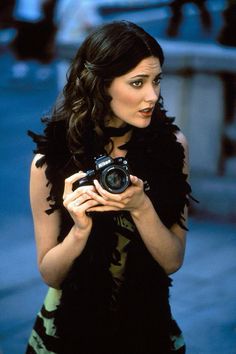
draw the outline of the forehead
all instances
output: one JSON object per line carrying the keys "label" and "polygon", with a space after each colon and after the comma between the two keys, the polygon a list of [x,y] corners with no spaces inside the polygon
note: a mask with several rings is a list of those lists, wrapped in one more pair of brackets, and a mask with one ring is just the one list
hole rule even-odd
{"label": "forehead", "polygon": [[125,75],[128,76],[136,76],[141,74],[145,74],[158,73],[161,71],[161,67],[159,59],[156,57],[151,56],[151,57],[146,58],[139,62],[135,68],[134,68]]}

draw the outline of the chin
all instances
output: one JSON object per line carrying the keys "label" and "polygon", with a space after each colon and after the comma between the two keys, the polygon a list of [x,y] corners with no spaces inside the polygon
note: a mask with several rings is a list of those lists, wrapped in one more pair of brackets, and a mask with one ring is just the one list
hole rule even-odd
{"label": "chin", "polygon": [[138,128],[142,128],[140,129],[145,128],[146,128],[150,125],[151,121],[151,117],[150,119],[146,119],[145,121],[141,122],[135,126]]}

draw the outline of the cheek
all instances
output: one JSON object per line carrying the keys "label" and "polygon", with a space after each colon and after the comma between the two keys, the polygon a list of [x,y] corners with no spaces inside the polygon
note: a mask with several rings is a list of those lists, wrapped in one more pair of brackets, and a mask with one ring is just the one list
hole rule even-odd
{"label": "cheek", "polygon": [[113,96],[114,98],[111,103],[112,106],[118,108],[130,107],[133,105],[137,104],[139,100],[138,97],[138,95],[133,92],[130,92],[130,90],[123,90],[118,92]]}

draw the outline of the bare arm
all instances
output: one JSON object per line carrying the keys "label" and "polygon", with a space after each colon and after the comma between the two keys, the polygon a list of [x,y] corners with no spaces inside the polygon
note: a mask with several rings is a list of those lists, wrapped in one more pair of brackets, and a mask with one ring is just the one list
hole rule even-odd
{"label": "bare arm", "polygon": [[[140,208],[133,212],[131,214],[138,230],[147,248],[152,255],[159,263],[165,270],[167,274],[175,273],[181,266],[183,262],[185,249],[186,235],[186,231],[181,228],[178,224],[173,225],[171,229],[169,229],[162,223],[148,197]],[[187,213],[185,210],[185,218]]]}
{"label": "bare arm", "polygon": [[71,192],[72,181],[79,177],[76,175],[66,181],[65,194],[65,205],[70,211],[75,221],[74,225],[63,242],[58,243],[57,238],[59,233],[60,215],[58,210],[49,215],[44,212],[49,208],[49,204],[47,198],[49,194],[50,186],[47,186],[47,180],[45,174],[45,167],[39,168],[35,166],[36,161],[41,156],[37,155],[32,163],[30,181],[30,199],[33,217],[39,269],[43,279],[49,285],[53,287],[58,288],[68,272],[73,262],[82,252],[86,244],[91,228],[91,220],[85,215],[86,205],[86,197],[82,202],[83,210],[81,214],[81,206],[75,206],[74,201],[79,196]]}
{"label": "bare arm", "polygon": [[[169,229],[162,223],[153,206],[149,198],[147,196],[139,207],[131,211],[131,214],[135,223],[144,242],[149,251],[152,255],[162,266],[168,274],[176,272],[182,265],[184,257],[186,240],[186,231],[181,228],[178,224],[175,224]],[[184,173],[188,174],[188,149],[187,142],[183,134],[179,133],[177,136],[178,141],[183,145],[185,152],[185,156]],[[184,214],[185,223],[187,227],[187,207],[185,207]]]}

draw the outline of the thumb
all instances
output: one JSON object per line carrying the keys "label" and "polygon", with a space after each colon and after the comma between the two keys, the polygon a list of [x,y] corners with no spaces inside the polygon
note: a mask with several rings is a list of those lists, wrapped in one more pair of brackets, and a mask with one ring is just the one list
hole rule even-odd
{"label": "thumb", "polygon": [[138,186],[142,187],[143,185],[143,181],[136,176],[132,175],[130,175],[130,180],[132,184]]}

